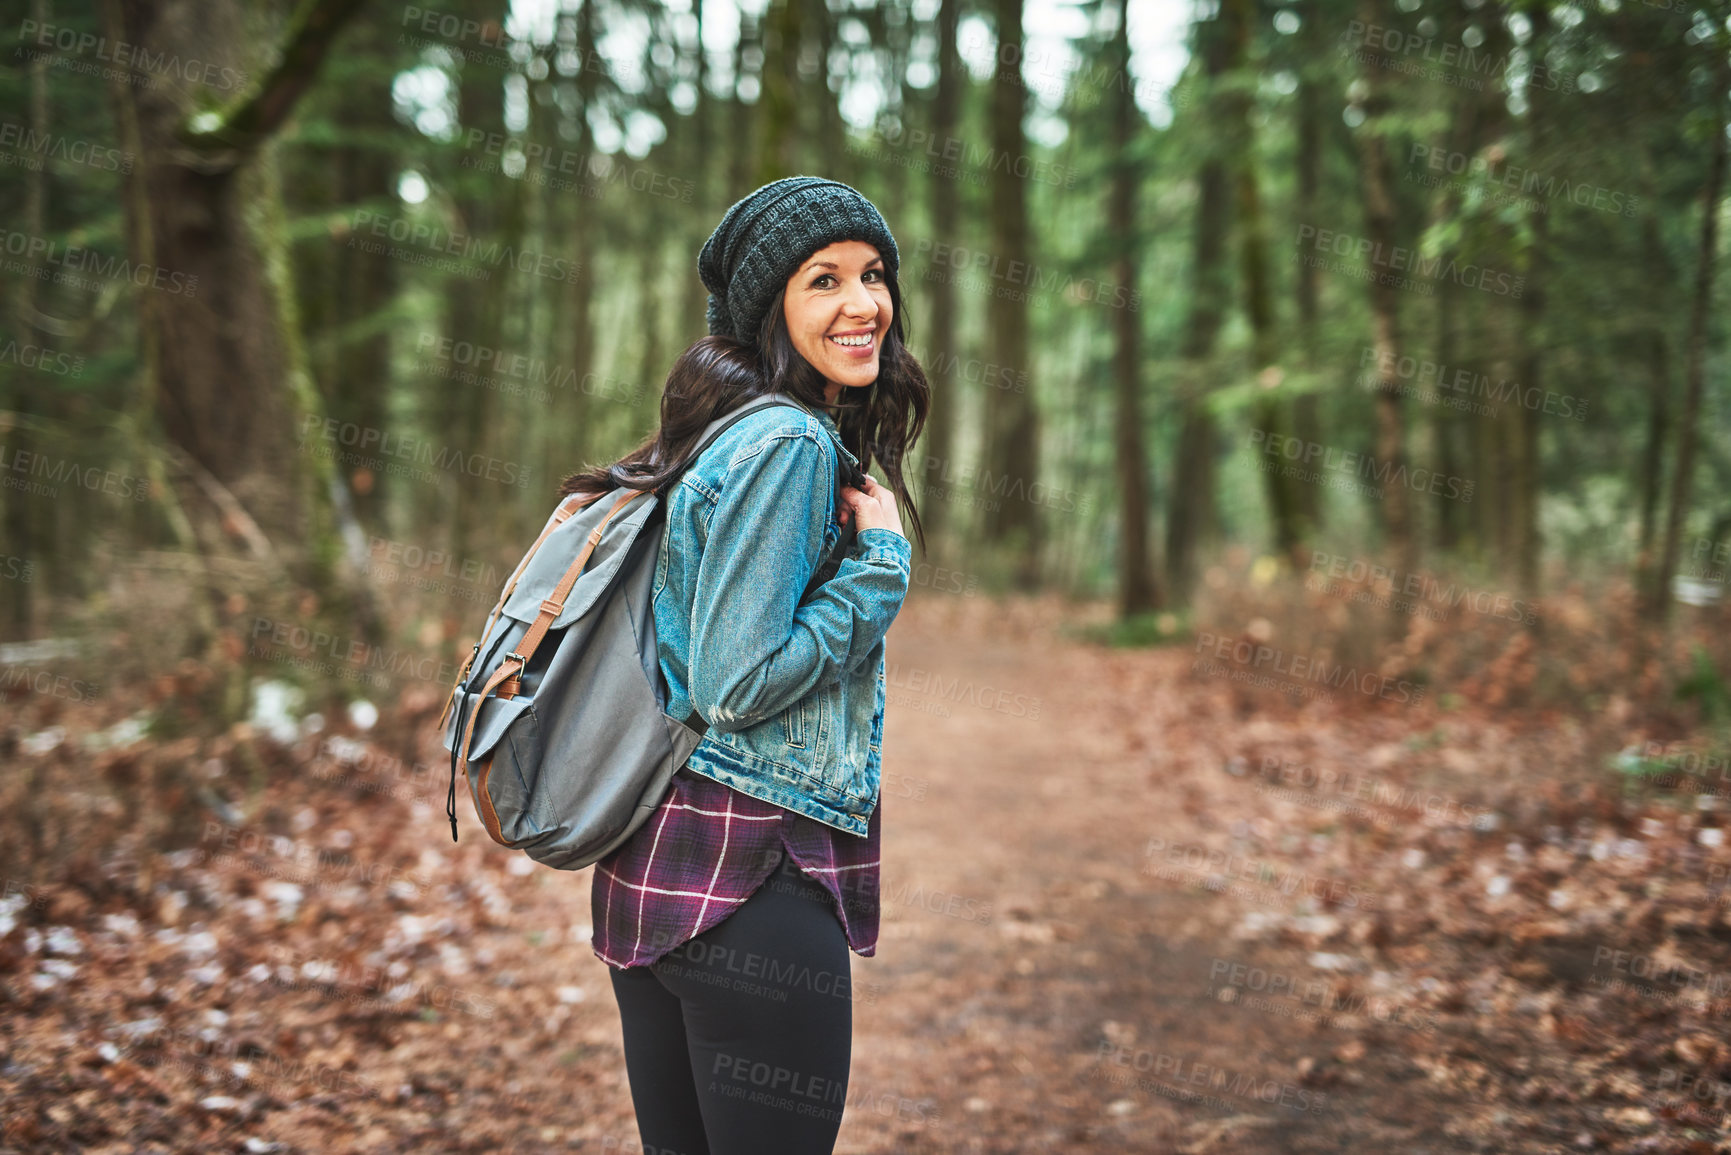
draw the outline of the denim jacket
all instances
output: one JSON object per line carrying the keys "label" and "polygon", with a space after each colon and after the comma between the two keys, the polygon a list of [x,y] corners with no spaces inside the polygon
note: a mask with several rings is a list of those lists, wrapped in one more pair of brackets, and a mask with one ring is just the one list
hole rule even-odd
{"label": "denim jacket", "polygon": [[679,719],[695,708],[709,725],[686,768],[757,798],[862,837],[878,800],[885,693],[884,638],[909,588],[912,544],[887,527],[862,530],[835,574],[800,605],[799,595],[842,532],[836,509],[836,451],[858,461],[831,436],[837,426],[829,413],[774,405],[736,421],[691,465],[666,499],[666,524],[659,549],[652,601],[660,665],[670,693],[666,713]]}

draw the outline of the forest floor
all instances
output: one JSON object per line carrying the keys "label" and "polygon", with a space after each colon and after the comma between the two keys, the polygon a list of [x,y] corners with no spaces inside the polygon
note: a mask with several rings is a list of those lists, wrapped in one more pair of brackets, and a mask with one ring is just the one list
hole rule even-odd
{"label": "forest floor", "polygon": [[[890,636],[884,777],[884,908],[876,957],[853,959],[855,1056],[838,1152],[1731,1152],[1730,927],[1723,887],[1731,862],[1710,800],[1625,799],[1604,764],[1619,745],[1615,719],[1393,703],[1307,701],[1194,669],[1196,646],[1117,650],[1073,639],[1079,611],[1060,602],[911,597]],[[9,880],[0,915],[0,1152],[639,1152],[609,982],[589,947],[589,872],[551,872],[489,843],[461,797],[462,843],[449,842],[432,687],[402,700],[427,765],[414,771],[374,745],[390,727],[304,737],[249,814],[203,814],[201,836],[165,854],[108,866],[126,884],[101,897],[45,879]]]}

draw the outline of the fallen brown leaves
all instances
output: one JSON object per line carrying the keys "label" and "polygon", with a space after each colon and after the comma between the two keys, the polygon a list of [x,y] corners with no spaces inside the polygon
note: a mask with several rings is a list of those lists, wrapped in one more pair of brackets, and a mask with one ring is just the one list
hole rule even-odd
{"label": "fallen brown leaves", "polygon": [[[887,912],[879,955],[857,971],[886,995],[857,1011],[856,1080],[891,1110],[852,1109],[843,1133],[853,1151],[1730,1151],[1731,849],[1720,832],[1726,784],[1698,771],[1723,749],[1690,734],[1691,710],[1640,684],[1672,643],[1647,643],[1648,660],[1620,667],[1565,595],[1539,648],[1485,622],[1332,641],[1266,608],[1237,621],[1224,594],[1213,610],[1219,631],[1306,653],[1328,650],[1390,678],[1420,677],[1431,692],[1415,703],[1308,700],[1195,673],[1189,646],[1124,652],[1059,640],[1075,609],[1050,601],[909,603],[900,659],[1039,693],[1041,722],[1014,721],[956,699],[951,713],[891,706],[885,768],[899,786],[886,808],[892,875],[993,909],[976,923],[898,907]],[[438,698],[405,694],[370,733],[332,725],[277,747],[250,734],[86,744],[67,712],[13,734],[10,806],[28,789],[50,829],[15,859],[0,904],[0,1148],[15,1151],[631,1151],[636,1143],[610,992],[587,944],[588,875],[546,871],[486,843],[462,799],[463,843],[448,843],[442,767],[428,729]],[[1328,1109],[1298,1113],[1197,1080],[1215,1106],[1172,1098],[1182,1081],[1132,1065],[1140,1054],[1178,1069],[1250,1077]],[[1115,1049],[1133,1059],[1120,1086],[1100,1056]],[[1556,688],[1604,698],[1591,710],[1555,701]],[[111,731],[135,704],[118,702],[94,730]]]}

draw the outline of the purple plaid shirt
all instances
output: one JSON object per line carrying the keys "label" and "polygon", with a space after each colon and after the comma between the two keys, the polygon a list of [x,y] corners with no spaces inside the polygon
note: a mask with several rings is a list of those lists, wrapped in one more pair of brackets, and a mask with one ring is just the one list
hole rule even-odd
{"label": "purple plaid shirt", "polygon": [[675,773],[669,794],[633,836],[594,867],[591,898],[594,954],[612,968],[648,965],[723,920],[773,874],[785,850],[799,868],[830,891],[851,950],[867,958],[874,953],[878,933],[881,799],[871,815],[864,839],[740,792],[683,768]]}

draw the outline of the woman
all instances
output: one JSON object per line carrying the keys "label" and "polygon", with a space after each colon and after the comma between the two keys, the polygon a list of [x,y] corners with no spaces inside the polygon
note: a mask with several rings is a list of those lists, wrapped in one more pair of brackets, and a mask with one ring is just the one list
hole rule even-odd
{"label": "woman", "polygon": [[[634,836],[595,867],[592,894],[595,953],[608,965],[622,1020],[627,1070],[644,1151],[685,1155],[802,1155],[832,1151],[845,1105],[851,1046],[850,951],[873,955],[877,936],[884,638],[908,589],[912,548],[901,527],[902,504],[925,544],[900,468],[929,411],[929,385],[905,345],[894,240],[876,207],[846,184],[801,175],[767,184],[730,207],[698,257],[711,331],[678,358],[663,392],[660,429],[620,463],[568,478],[563,493],[598,493],[668,481],[712,420],[765,393],[787,394],[805,409],[774,405],[736,421],[689,467],[666,498],[667,521],[658,556],[653,609],[670,717],[700,712],[710,727],[661,804]],[[799,595],[848,522],[855,537],[838,569],[802,603]],[[880,459],[890,485],[869,478],[836,492],[837,469],[868,468]]]}

